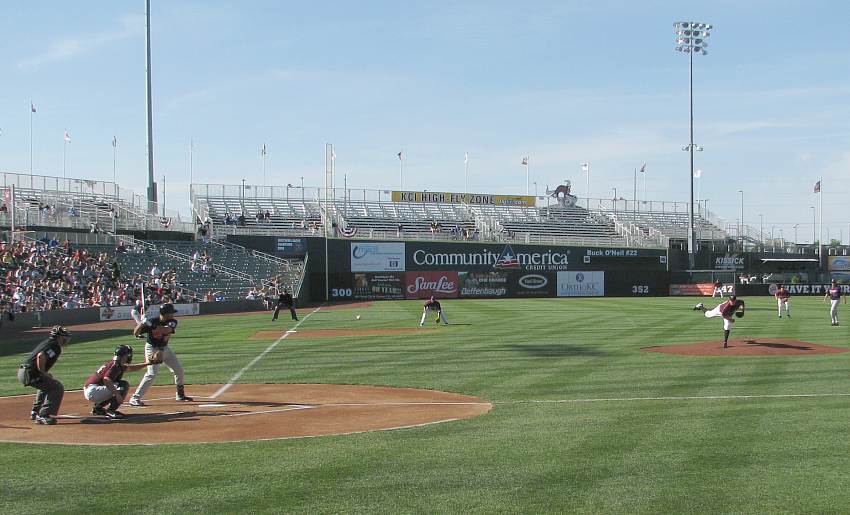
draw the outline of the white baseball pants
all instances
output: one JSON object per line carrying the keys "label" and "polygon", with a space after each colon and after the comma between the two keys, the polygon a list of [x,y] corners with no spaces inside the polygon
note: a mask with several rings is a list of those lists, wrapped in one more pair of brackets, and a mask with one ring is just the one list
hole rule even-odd
{"label": "white baseball pants", "polygon": [[[172,372],[174,376],[175,384],[179,386],[184,384],[184,370],[175,353],[171,350],[169,346],[160,349],[160,355],[164,363]],[[160,366],[159,364],[148,365],[146,372],[132,397],[136,399],[141,399],[145,394],[147,390],[154,381]],[[145,348],[145,357],[149,361],[155,348],[147,342]]]}
{"label": "white baseball pants", "polygon": [[[433,310],[430,308],[424,308],[422,317],[420,321],[420,326],[424,325],[424,323]],[[442,310],[437,311],[439,318],[444,324],[448,325],[447,319],[445,317]]]}
{"label": "white baseball pants", "polygon": [[778,314],[780,318],[782,315],[782,310],[783,306],[785,307],[785,311],[786,315],[790,316],[790,304],[787,299],[777,299],[778,305]]}
{"label": "white baseball pants", "polygon": [[831,299],[831,308],[830,310],[831,320],[833,324],[838,324],[838,311],[839,299]]}

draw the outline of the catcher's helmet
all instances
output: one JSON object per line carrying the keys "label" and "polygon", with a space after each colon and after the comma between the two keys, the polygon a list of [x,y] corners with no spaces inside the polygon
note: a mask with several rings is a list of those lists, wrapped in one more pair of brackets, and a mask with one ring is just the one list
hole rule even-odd
{"label": "catcher's helmet", "polygon": [[58,325],[57,326],[53,326],[50,332],[50,337],[54,337],[61,336],[68,337],[71,335],[64,326]]}
{"label": "catcher's helmet", "polygon": [[172,314],[176,313],[176,310],[173,305],[174,304],[168,303],[161,305],[159,312],[160,310],[160,314]]}
{"label": "catcher's helmet", "polygon": [[131,346],[122,344],[117,346],[114,353],[118,357],[128,357],[127,362],[128,363],[132,362],[133,353],[133,349]]}

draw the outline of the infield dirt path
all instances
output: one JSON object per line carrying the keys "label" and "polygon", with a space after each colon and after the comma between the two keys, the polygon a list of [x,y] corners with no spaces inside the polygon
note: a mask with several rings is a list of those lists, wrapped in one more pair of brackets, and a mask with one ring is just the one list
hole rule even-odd
{"label": "infield dirt path", "polygon": [[277,439],[342,434],[404,428],[470,418],[489,412],[493,405],[475,397],[430,390],[368,386],[321,384],[234,384],[218,398],[210,398],[222,385],[187,385],[187,393],[194,396],[194,402],[175,402],[173,386],[156,386],[148,392],[145,407],[137,408],[127,405],[120,407],[128,418],[116,421],[90,415],[90,406],[79,391],[66,392],[57,426],[40,426],[28,419],[34,395],[0,397],[0,442],[105,445],[220,442]]}

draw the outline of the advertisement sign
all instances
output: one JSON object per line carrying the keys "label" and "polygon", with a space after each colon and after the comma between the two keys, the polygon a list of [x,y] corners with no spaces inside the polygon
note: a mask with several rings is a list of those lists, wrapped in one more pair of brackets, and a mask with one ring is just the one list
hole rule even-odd
{"label": "advertisement sign", "polygon": [[472,298],[477,297],[504,297],[508,295],[508,278],[506,273],[502,272],[459,272],[458,278],[460,289],[460,297],[464,298],[468,297]]}
{"label": "advertisement sign", "polygon": [[351,272],[382,272],[405,271],[405,243],[382,243],[360,242],[350,242]]}
{"label": "advertisement sign", "polygon": [[400,273],[384,272],[386,273],[353,273],[353,280],[352,297],[356,300],[401,300],[405,298],[404,287],[405,289],[404,274]]}
{"label": "advertisement sign", "polygon": [[518,272],[511,275],[510,282],[510,292],[511,296],[520,297],[554,297],[557,283],[555,274],[551,273],[542,273],[530,272],[526,273]]}
{"label": "advertisement sign", "polygon": [[[113,307],[100,307],[100,321],[115,320],[133,320],[131,314],[132,306],[117,306]],[[199,314],[199,303],[192,303],[190,304],[173,304],[176,311],[176,316],[191,316]],[[159,316],[160,305],[152,305],[146,307],[145,316],[150,319],[154,318]]]}
{"label": "advertisement sign", "polygon": [[828,256],[828,270],[833,271],[850,271],[850,256]]}
{"label": "advertisement sign", "polygon": [[601,271],[569,271],[569,272],[557,272],[557,297],[564,297],[589,296],[604,296],[605,291],[604,284],[604,277],[605,273]]}
{"label": "advertisement sign", "polygon": [[407,299],[424,299],[433,296],[436,298],[457,298],[459,294],[458,279],[458,272],[406,272],[405,295]]}
{"label": "advertisement sign", "polygon": [[439,192],[415,191],[392,191],[392,201],[398,203],[433,203],[456,204],[482,205],[505,206],[535,206],[535,196],[509,195],[500,195],[465,193]]}
{"label": "advertisement sign", "polygon": [[744,270],[747,266],[747,255],[743,254],[729,253],[724,254],[712,254],[712,268],[715,270],[740,271]]}
{"label": "advertisement sign", "polygon": [[[797,284],[781,283],[791,295],[808,295],[825,296],[831,285],[827,283],[819,284]],[[839,284],[838,286],[841,290],[842,295],[846,295],[850,294],[850,285],[846,284]],[[773,295],[779,287],[779,283],[773,283],[768,285],[768,294]]]}
{"label": "advertisement sign", "polygon": [[[670,296],[712,296],[714,293],[714,283],[698,283],[696,284],[670,284]],[[735,294],[735,286],[731,284],[724,284],[721,289],[725,297],[727,296]]]}
{"label": "advertisement sign", "polygon": [[276,238],[276,254],[283,257],[303,257],[307,252],[307,246],[304,238],[281,238]]}

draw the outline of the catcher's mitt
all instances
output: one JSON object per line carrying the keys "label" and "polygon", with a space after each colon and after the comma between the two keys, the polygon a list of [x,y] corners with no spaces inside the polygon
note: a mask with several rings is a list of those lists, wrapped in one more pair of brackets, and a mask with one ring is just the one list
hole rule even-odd
{"label": "catcher's mitt", "polygon": [[745,312],[743,311],[737,311],[736,313],[735,311],[735,316],[739,318],[742,318],[744,316]]}

